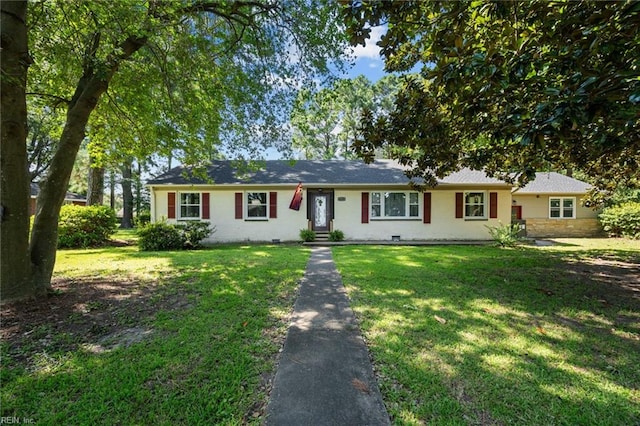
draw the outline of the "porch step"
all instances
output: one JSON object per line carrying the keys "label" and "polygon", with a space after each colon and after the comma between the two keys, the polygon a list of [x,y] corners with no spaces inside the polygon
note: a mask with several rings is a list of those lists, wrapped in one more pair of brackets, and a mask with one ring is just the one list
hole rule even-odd
{"label": "porch step", "polygon": [[329,239],[329,232],[316,232],[315,241],[328,241]]}

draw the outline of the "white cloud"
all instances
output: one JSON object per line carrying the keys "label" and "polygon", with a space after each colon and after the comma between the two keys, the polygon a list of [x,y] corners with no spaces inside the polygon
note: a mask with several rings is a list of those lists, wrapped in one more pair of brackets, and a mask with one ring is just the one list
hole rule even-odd
{"label": "white cloud", "polygon": [[353,55],[356,60],[364,58],[375,59],[380,59],[380,47],[376,45],[376,44],[387,31],[387,26],[378,26],[373,28],[372,26],[370,36],[366,41],[365,47],[359,45],[353,49]]}

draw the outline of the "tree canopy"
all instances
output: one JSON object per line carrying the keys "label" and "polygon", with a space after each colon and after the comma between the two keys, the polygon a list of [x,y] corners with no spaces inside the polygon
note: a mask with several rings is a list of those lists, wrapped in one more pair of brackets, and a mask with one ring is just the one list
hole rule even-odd
{"label": "tree canopy", "polygon": [[360,124],[360,114],[363,109],[373,112],[378,116],[386,114],[391,110],[399,84],[398,76],[388,75],[374,83],[362,75],[352,79],[335,80],[332,85],[317,90],[305,89],[299,92],[293,107],[291,118],[293,148],[297,150],[307,159],[331,159],[341,157],[346,159],[355,157],[352,146],[356,139]]}
{"label": "tree canopy", "polygon": [[[252,156],[270,146],[283,147],[282,128],[297,89],[313,79],[327,75],[330,62],[340,63],[346,44],[338,5],[330,2],[251,0],[212,1],[202,0],[96,2],[81,1],[1,2],[1,36],[2,96],[1,100],[2,138],[0,157],[2,164],[2,301],[31,297],[48,289],[55,260],[58,216],[81,142],[90,135],[92,153],[121,158],[144,158],[154,153],[179,155],[184,163],[195,164],[226,153]],[[64,122],[45,178],[41,180],[34,225],[29,239],[27,152],[26,148],[27,98],[43,100],[63,113]]]}
{"label": "tree canopy", "polygon": [[486,170],[488,174],[525,183],[538,170],[561,169],[580,169],[603,189],[621,183],[637,182],[640,159],[640,1],[609,2],[587,1],[572,2],[430,1],[351,1],[343,8],[351,44],[364,43],[373,25],[386,25],[388,30],[379,43],[386,70],[405,73],[418,69],[419,73],[406,78],[391,116],[378,118],[365,112],[362,134],[356,145],[357,151],[367,159],[381,146],[391,146],[394,157],[410,167],[412,176],[423,176],[434,185],[436,176],[441,177],[463,166]]}

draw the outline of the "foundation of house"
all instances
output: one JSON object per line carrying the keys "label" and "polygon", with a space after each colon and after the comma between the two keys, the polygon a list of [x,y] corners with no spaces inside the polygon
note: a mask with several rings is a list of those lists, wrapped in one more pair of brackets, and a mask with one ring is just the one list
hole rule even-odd
{"label": "foundation of house", "polygon": [[598,219],[590,218],[586,219],[569,219],[565,220],[553,219],[526,219],[526,233],[527,237],[532,237],[536,238],[545,237],[596,237],[603,236],[603,231]]}

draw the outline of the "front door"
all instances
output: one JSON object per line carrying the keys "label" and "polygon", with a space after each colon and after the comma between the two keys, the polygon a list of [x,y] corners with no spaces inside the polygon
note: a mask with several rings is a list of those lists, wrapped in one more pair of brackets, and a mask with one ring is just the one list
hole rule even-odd
{"label": "front door", "polygon": [[522,218],[522,206],[519,206],[515,205],[517,206],[512,206],[511,213],[511,217],[512,221],[521,220]]}
{"label": "front door", "polygon": [[329,199],[329,194],[325,193],[315,193],[312,197],[311,215],[312,229],[315,231],[329,231],[329,223],[330,221],[329,216],[330,212]]}

